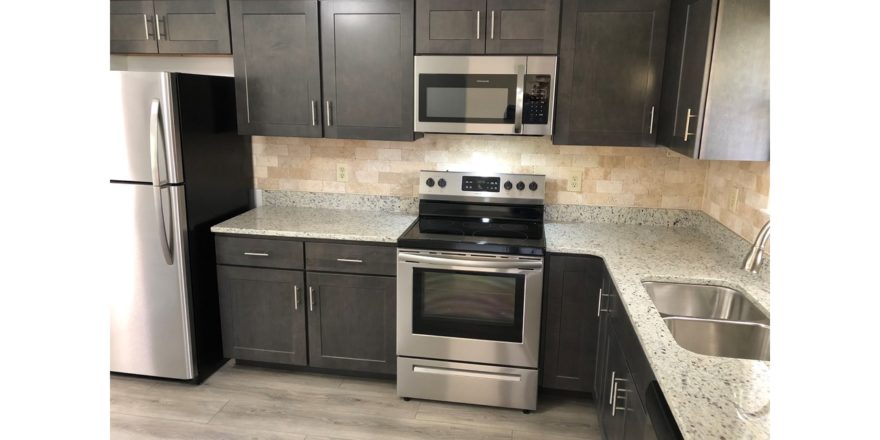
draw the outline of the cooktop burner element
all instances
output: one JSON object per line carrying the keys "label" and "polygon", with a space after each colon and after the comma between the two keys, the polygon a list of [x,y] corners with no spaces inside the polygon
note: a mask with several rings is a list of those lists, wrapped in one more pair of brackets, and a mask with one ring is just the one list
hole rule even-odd
{"label": "cooktop burner element", "polygon": [[399,247],[440,250],[449,250],[526,255],[543,255],[545,246],[543,227],[543,204],[545,179],[543,175],[505,174],[492,174],[457,172],[421,171],[420,176],[420,190],[419,219],[398,240]]}

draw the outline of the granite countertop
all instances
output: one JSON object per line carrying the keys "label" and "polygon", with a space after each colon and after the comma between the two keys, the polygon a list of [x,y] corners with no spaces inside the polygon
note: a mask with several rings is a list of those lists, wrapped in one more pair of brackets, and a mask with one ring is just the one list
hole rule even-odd
{"label": "granite countertop", "polygon": [[641,283],[645,280],[697,281],[737,288],[745,293],[769,315],[769,283],[766,278],[739,270],[744,255],[735,254],[720,246],[695,228],[585,223],[544,223],[548,252],[595,255],[603,258],[646,355],[685,439],[760,439],[769,438],[769,417],[754,421],[745,421],[738,416],[736,408],[739,395],[751,396],[745,405],[754,411],[770,400],[769,362],[707,356],[688,351],[675,342]]}
{"label": "granite countertop", "polygon": [[211,227],[211,231],[216,233],[259,235],[268,236],[343,240],[392,243],[396,243],[397,239],[416,219],[415,215],[378,211],[297,207],[261,206]]}

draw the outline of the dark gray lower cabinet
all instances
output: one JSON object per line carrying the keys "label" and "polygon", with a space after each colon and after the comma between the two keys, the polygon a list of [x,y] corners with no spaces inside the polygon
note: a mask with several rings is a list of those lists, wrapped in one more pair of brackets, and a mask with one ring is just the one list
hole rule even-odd
{"label": "dark gray lower cabinet", "polygon": [[553,141],[557,144],[594,145],[654,146],[660,96],[660,83],[664,62],[669,0],[566,0],[563,4],[561,27],[556,123]]}
{"label": "dark gray lower cabinet", "polygon": [[384,374],[396,374],[396,280],[389,264],[396,247],[377,244],[353,244],[346,242],[303,242],[292,240],[235,236],[216,236],[223,350],[226,357],[242,360]]}
{"label": "dark gray lower cabinet", "polygon": [[[660,438],[673,440],[683,438],[667,406],[636,334],[620,300],[614,284],[606,274],[601,300],[599,304],[600,316],[598,348],[598,357],[596,361],[595,387],[594,398],[601,431],[605,440],[644,440]],[[651,413],[646,408],[652,408]]]}
{"label": "dark gray lower cabinet", "polygon": [[390,0],[358,1],[352,0],[336,0],[321,2],[321,46],[323,69],[324,115],[324,136],[334,138],[402,140],[413,140],[413,5],[412,1]]}
{"label": "dark gray lower cabinet", "polygon": [[127,53],[154,54],[158,53],[154,20],[156,16],[152,0],[144,1],[112,0],[110,4],[110,53]]}
{"label": "dark gray lower cabinet", "polygon": [[232,358],[254,361],[299,365],[307,365],[306,334],[306,321],[304,297],[305,288],[303,271],[296,271],[229,266],[219,265],[218,278],[224,356]]}
{"label": "dark gray lower cabinet", "polygon": [[600,258],[551,254],[547,262],[547,281],[545,285],[542,386],[546,388],[588,392],[594,392],[594,383],[599,322],[595,309],[603,280],[604,264]]}
{"label": "dark gray lower cabinet", "polygon": [[246,0],[230,0],[230,18],[236,86],[238,129],[240,134],[312,137],[322,137],[321,89],[317,0],[252,1]]}
{"label": "dark gray lower cabinet", "polygon": [[381,373],[394,373],[396,369],[396,289],[395,278],[386,277],[308,272],[309,306],[309,348],[310,366]]}

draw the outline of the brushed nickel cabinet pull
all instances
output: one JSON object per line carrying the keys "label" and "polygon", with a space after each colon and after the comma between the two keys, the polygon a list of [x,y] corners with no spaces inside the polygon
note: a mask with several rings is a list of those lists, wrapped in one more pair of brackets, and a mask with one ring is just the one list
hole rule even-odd
{"label": "brushed nickel cabinet pull", "polygon": [[684,141],[687,142],[688,140],[688,135],[692,136],[696,134],[697,133],[689,133],[689,127],[691,118],[697,116],[696,114],[692,114],[692,109],[688,108],[687,110],[686,123],[684,135]]}
{"label": "brushed nickel cabinet pull", "polygon": [[309,293],[309,312],[313,311],[314,303],[314,294],[313,289],[310,285],[308,289]]}
{"label": "brushed nickel cabinet pull", "polygon": [[152,39],[150,35],[148,23],[148,19],[147,14],[143,14],[145,30],[145,38],[146,40],[150,40]]}
{"label": "brushed nickel cabinet pull", "polygon": [[312,127],[317,125],[316,114],[316,110],[315,106],[316,102],[315,100],[311,100],[310,103],[311,119],[311,123]]}
{"label": "brushed nickel cabinet pull", "polygon": [[252,256],[268,257],[269,255],[268,253],[254,252],[244,252],[243,255]]}
{"label": "brushed nickel cabinet pull", "polygon": [[359,263],[363,263],[363,260],[357,259],[353,259],[337,258],[336,261],[341,262]]}
{"label": "brushed nickel cabinet pull", "polygon": [[326,124],[328,127],[332,125],[332,121],[331,104],[329,100],[325,100],[326,114]]}
{"label": "brushed nickel cabinet pull", "polygon": [[163,36],[160,25],[162,20],[158,14],[155,14],[155,23],[157,36],[157,40],[162,40],[162,36]]}
{"label": "brushed nickel cabinet pull", "polygon": [[295,311],[298,310],[298,305],[299,301],[298,296],[298,286],[296,285],[294,285],[294,309]]}
{"label": "brushed nickel cabinet pull", "polygon": [[652,134],[653,132],[653,124],[654,118],[655,106],[652,106],[651,109],[650,119],[649,126],[649,134]]}
{"label": "brushed nickel cabinet pull", "polygon": [[481,26],[480,19],[480,11],[476,11],[476,39],[479,40],[480,38],[480,24]]}
{"label": "brushed nickel cabinet pull", "polygon": [[493,10],[490,15],[490,39],[494,39],[494,23],[495,11]]}

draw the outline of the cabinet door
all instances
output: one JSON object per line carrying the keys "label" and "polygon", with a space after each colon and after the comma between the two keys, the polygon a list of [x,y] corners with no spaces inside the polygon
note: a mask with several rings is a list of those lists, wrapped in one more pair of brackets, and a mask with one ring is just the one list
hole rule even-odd
{"label": "cabinet door", "polygon": [[396,283],[394,277],[366,276],[308,272],[309,344],[310,366],[380,373],[394,373],[396,369]]}
{"label": "cabinet door", "polygon": [[152,1],[142,1],[110,0],[110,53],[131,53],[154,54],[158,52],[154,21],[155,15]]}
{"label": "cabinet door", "polygon": [[[613,284],[610,279],[610,275],[603,269],[603,275],[602,286],[597,299],[596,307],[598,319],[598,326],[596,348],[597,357],[594,375],[593,392],[594,401],[601,403],[603,399],[607,399],[607,391],[603,384],[605,380],[605,372],[607,368],[607,345],[609,322],[609,312],[613,302],[609,301],[613,293],[612,289]],[[592,309],[586,309],[591,313]],[[597,405],[597,411],[601,409]]]}
{"label": "cabinet door", "polygon": [[416,52],[420,54],[481,54],[485,53],[486,23],[486,0],[417,0],[416,7]]}
{"label": "cabinet door", "polygon": [[703,94],[706,87],[710,45],[714,29],[717,0],[674,0],[670,12],[667,58],[663,81],[663,100],[660,113],[658,142],[688,157],[697,157],[703,114]]}
{"label": "cabinet door", "polygon": [[236,88],[238,128],[240,134],[281,136],[322,137],[318,26],[318,6],[316,0],[301,1],[231,0],[230,15]]}
{"label": "cabinet door", "polygon": [[595,312],[599,291],[602,285],[602,262],[598,258],[552,255],[548,259],[548,282],[545,289],[546,305],[544,351],[544,362],[542,374],[542,386],[548,388],[578,391],[593,392],[596,361],[597,332],[599,318]]}
{"label": "cabinet door", "polygon": [[299,271],[248,268],[219,265],[218,270],[218,281],[220,301],[223,348],[224,356],[238,359],[285,364],[307,365],[306,340],[305,294],[303,273]]}
{"label": "cabinet door", "polygon": [[599,423],[605,440],[623,439],[627,414],[626,407],[626,399],[630,391],[627,387],[632,388],[624,356],[613,335],[613,331],[610,331],[606,350],[607,363],[603,383],[606,388],[604,399],[600,402]]}
{"label": "cabinet door", "polygon": [[230,54],[229,21],[226,0],[155,0],[155,13],[158,17],[159,38],[158,43],[160,53]]}
{"label": "cabinet door", "polygon": [[487,0],[487,17],[486,54],[557,54],[558,44],[560,9],[560,0]]}
{"label": "cabinet door", "polygon": [[325,122],[324,136],[338,138],[390,140],[413,140],[413,4],[409,1],[394,0],[364,1],[324,1],[321,6],[321,34]]}
{"label": "cabinet door", "polygon": [[555,144],[650,146],[655,145],[657,107],[659,103],[660,91],[659,84],[663,68],[669,0],[571,0],[563,4],[559,64],[559,87],[554,140]]}

